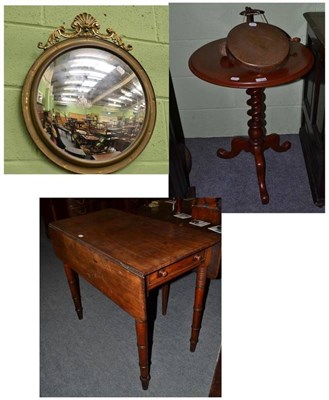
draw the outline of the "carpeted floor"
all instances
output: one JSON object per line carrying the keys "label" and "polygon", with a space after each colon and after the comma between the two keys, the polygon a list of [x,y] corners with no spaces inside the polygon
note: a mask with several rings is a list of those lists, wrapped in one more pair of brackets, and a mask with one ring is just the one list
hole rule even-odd
{"label": "carpeted floor", "polygon": [[254,157],[249,153],[242,152],[236,157],[232,159],[221,159],[217,157],[216,152],[219,147],[230,150],[231,137],[213,138],[186,138],[186,144],[192,155],[192,169],[190,175],[190,184],[196,187],[196,197],[221,197],[223,202],[223,212],[235,213],[260,212],[317,213],[326,211],[314,205],[312,197],[300,142],[298,135],[281,135],[281,142],[288,140],[292,143],[291,149],[286,152],[278,153],[270,149],[265,152],[266,168],[266,180],[267,188],[270,198],[269,204],[263,205],[260,200]]}
{"label": "carpeted floor", "polygon": [[76,315],[61,261],[57,259],[52,250],[50,241],[42,233],[41,238],[40,351],[40,397],[160,397],[174,396],[179,397],[207,397],[210,389],[220,342],[220,280],[211,281],[198,345],[195,353],[189,352],[189,342],[194,294],[195,274],[192,273],[175,282],[171,286],[167,316],[163,317],[159,310],[155,325],[150,384],[148,391],[143,391],[140,382],[134,320],[111,301],[82,279],[80,281],[84,319],[80,322]]}

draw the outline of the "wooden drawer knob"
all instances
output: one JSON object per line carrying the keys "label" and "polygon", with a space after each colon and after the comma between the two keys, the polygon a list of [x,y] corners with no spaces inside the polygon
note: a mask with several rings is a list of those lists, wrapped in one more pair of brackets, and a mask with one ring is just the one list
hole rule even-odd
{"label": "wooden drawer knob", "polygon": [[203,260],[203,257],[200,255],[194,255],[193,260],[194,261],[198,261],[198,262]]}
{"label": "wooden drawer knob", "polygon": [[169,273],[165,270],[162,270],[158,271],[158,276],[161,277],[166,277],[168,274]]}

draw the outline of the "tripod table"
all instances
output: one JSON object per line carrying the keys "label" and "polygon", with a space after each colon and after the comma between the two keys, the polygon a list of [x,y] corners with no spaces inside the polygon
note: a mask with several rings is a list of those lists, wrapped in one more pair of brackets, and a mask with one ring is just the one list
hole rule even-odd
{"label": "tripod table", "polygon": [[248,122],[248,137],[234,137],[231,143],[231,150],[217,149],[217,156],[224,159],[236,157],[242,150],[252,153],[255,159],[260,194],[262,203],[267,205],[269,198],[265,181],[265,164],[264,151],[270,148],[278,152],[287,151],[291,146],[290,142],[286,141],[280,145],[280,135],[273,133],[269,135],[265,135],[265,119],[264,115],[265,105],[265,88],[286,84],[301,78],[313,67],[313,56],[311,51],[299,42],[291,42],[289,55],[285,64],[278,69],[264,73],[252,71],[240,65],[233,64],[227,57],[222,55],[220,49],[222,48],[224,39],[219,39],[205,45],[194,52],[190,58],[189,63],[190,70],[199,78],[213,84],[227,87],[245,89],[250,97],[247,102],[250,108],[247,113],[251,118]]}

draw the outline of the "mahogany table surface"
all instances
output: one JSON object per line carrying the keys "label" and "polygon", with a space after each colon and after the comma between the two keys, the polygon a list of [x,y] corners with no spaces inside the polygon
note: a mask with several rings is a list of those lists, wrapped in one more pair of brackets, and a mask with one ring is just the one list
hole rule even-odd
{"label": "mahogany table surface", "polygon": [[206,294],[206,282],[210,275],[216,276],[219,269],[221,235],[210,231],[199,231],[187,226],[111,209],[106,209],[101,211],[57,221],[49,225],[51,239],[56,255],[62,260],[76,310],[79,319],[83,318],[79,281],[79,274],[135,319],[141,383],[144,390],[148,388],[150,377],[149,373],[152,338],[152,326],[154,322],[152,294],[156,292],[152,290],[161,287],[168,296],[168,283],[192,270],[196,270],[196,281],[190,344],[190,351],[195,351],[198,340]]}
{"label": "mahogany table surface", "polygon": [[120,262],[121,266],[141,276],[145,276],[189,255],[214,245],[220,242],[220,235],[212,232],[200,232],[185,226],[178,226],[168,222],[128,213],[112,209],[107,209],[100,211],[51,223],[50,228],[59,232],[88,247],[92,247],[104,256]]}
{"label": "mahogany table surface", "polygon": [[[190,69],[197,77],[208,82],[221,86],[236,88],[262,88],[271,87],[291,82],[300,78],[308,72],[312,68],[313,62],[313,54],[307,47],[300,43],[290,42],[290,53],[287,62],[280,68],[270,72],[266,72],[262,73],[249,70],[243,67],[235,65],[229,62],[228,57],[221,56],[220,49],[220,44],[223,39],[218,39],[207,44],[201,47],[193,53],[189,60],[189,65]],[[255,78],[266,78],[266,80],[257,82]],[[231,77],[239,77],[238,81],[231,80]]]}

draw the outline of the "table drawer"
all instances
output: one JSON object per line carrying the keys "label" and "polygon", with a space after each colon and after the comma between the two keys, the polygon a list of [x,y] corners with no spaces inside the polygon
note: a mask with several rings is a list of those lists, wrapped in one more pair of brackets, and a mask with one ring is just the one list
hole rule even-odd
{"label": "table drawer", "polygon": [[177,262],[161,269],[147,276],[147,286],[149,290],[157,286],[161,285],[182,274],[197,267],[204,261],[205,257],[205,252],[201,251],[183,259],[183,260]]}

